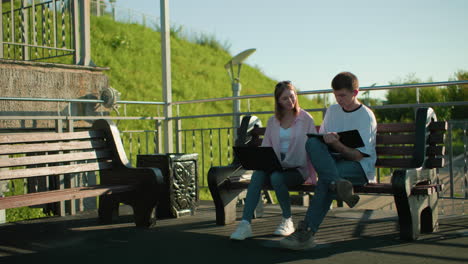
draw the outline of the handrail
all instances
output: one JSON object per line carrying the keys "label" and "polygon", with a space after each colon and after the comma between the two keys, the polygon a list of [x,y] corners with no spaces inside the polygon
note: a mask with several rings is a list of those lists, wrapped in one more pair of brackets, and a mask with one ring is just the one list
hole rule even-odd
{"label": "handrail", "polygon": [[[464,80],[462,81],[451,81],[437,82],[423,83],[411,84],[393,85],[375,86],[361,87],[360,90],[362,91],[383,90],[387,90],[399,88],[418,88],[422,87],[443,86],[455,85],[468,84],[468,80]],[[184,101],[172,102],[173,105],[187,104],[192,103],[200,103],[207,102],[224,101],[231,100],[248,99],[255,98],[272,97],[275,95],[271,94],[259,94],[257,95],[248,95],[231,97],[227,97],[204,99],[200,99],[190,100]],[[332,93],[332,89],[323,89],[325,90],[302,91],[298,91],[298,95],[307,95],[327,93]]]}
{"label": "handrail", "polygon": [[[464,80],[460,81],[453,81],[435,82],[411,84],[377,86],[361,87],[360,90],[362,91],[383,90],[387,90],[401,88],[415,88],[439,86],[459,85],[468,84],[468,80]],[[0,97],[0,100],[25,101],[59,102],[78,103],[104,103],[104,101],[99,99],[74,99],[52,98],[16,97]],[[214,102],[256,98],[271,97],[275,96],[272,94],[258,94],[254,95],[250,95],[225,97],[217,98],[199,99],[173,102],[169,105],[177,105],[195,103]],[[155,105],[165,105],[165,102],[151,101],[138,101],[118,100],[116,104],[132,104]],[[302,91],[298,91],[298,95],[306,95],[327,93],[331,93],[333,89],[323,89],[325,90]],[[457,101],[457,105],[459,105]]]}
{"label": "handrail", "polygon": [[[104,100],[98,99],[74,99],[52,98],[45,98],[23,97],[0,97],[0,100],[19,101],[30,101],[51,102],[55,102],[76,103],[104,103]],[[165,103],[164,102],[142,101],[117,101],[118,104],[136,104],[157,105],[165,105]]]}

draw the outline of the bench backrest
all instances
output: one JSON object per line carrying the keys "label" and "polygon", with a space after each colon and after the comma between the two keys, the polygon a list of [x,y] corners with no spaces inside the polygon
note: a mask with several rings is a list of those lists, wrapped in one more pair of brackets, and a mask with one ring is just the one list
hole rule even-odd
{"label": "bench backrest", "polygon": [[0,180],[5,180],[43,176],[49,176],[103,170],[112,168],[115,162],[127,162],[125,154],[123,158],[118,156],[118,152],[124,152],[119,138],[115,143],[118,132],[114,125],[104,120],[97,120],[90,131],[76,132],[54,133],[42,133],[0,134],[0,169]]}
{"label": "bench backrest", "polygon": [[[440,168],[444,166],[444,161],[445,149],[444,145],[445,133],[447,129],[447,122],[436,121],[436,117],[434,111],[430,108],[421,108],[417,110],[415,123],[386,123],[378,124],[377,129],[376,147],[377,157],[376,167],[403,168],[416,168],[420,167],[433,168]],[[238,131],[238,138],[237,145],[260,146],[265,132],[265,128],[258,125],[249,126],[255,119],[250,116],[247,116],[242,119],[241,126]]]}

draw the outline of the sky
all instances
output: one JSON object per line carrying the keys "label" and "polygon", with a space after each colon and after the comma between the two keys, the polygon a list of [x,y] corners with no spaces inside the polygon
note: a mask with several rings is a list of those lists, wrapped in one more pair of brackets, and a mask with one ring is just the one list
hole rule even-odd
{"label": "sky", "polygon": [[[361,87],[387,85],[391,82],[403,80],[412,75],[424,82],[431,81],[446,81],[454,77],[454,73],[460,70],[468,71],[468,0],[327,0],[173,0],[169,0],[170,24],[183,26],[185,30],[200,32],[212,35],[222,43],[229,43],[231,56],[254,47],[257,51],[244,62],[256,67],[273,80],[291,80],[300,91],[329,89],[332,78],[341,71],[351,71],[359,77]],[[160,0],[116,0],[117,7],[133,9],[160,18]]]}

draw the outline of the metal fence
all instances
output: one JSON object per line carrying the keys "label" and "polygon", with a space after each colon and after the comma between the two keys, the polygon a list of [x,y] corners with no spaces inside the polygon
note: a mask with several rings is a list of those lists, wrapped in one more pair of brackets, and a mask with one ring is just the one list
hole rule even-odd
{"label": "metal fence", "polygon": [[3,4],[2,13],[1,31],[0,36],[3,41],[3,47],[0,47],[0,55],[3,54],[0,58],[8,59],[32,61],[64,56],[74,55],[75,49],[74,39],[73,0],[35,1],[16,1],[12,0]]}

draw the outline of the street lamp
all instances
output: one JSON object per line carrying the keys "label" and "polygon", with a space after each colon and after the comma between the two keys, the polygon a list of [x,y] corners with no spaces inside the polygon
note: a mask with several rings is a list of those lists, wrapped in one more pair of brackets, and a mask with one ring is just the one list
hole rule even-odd
{"label": "street lamp", "polygon": [[[240,82],[240,75],[242,63],[253,53],[257,50],[255,49],[249,49],[240,53],[235,56],[228,62],[224,66],[228,73],[231,80],[232,89],[233,97],[237,97],[240,96],[241,85]],[[240,125],[240,100],[236,99],[237,100],[233,100],[233,119],[232,123],[234,128],[238,128]],[[234,70],[237,65],[237,72]],[[237,135],[234,133],[234,137]]]}

